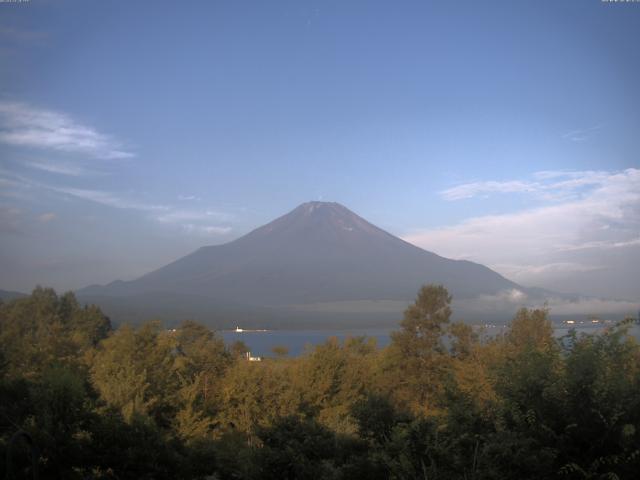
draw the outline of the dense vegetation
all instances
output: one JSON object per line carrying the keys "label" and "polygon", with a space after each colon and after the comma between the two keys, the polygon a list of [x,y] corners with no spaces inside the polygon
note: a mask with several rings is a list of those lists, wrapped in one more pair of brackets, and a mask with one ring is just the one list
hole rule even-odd
{"label": "dense vegetation", "polygon": [[450,298],[444,287],[426,286],[406,313],[388,348],[380,349],[369,339],[330,340],[297,358],[288,358],[283,347],[274,358],[259,362],[246,362],[240,343],[226,348],[220,338],[203,326],[187,321],[175,330],[166,330],[157,322],[115,329],[97,307],[81,307],[70,292],[58,297],[53,290],[37,288],[30,297],[0,304],[0,456],[4,477],[30,478],[35,467],[41,478],[80,479],[180,479],[203,478],[234,479],[453,479],[636,478],[640,468],[640,347],[626,332],[628,321],[595,336],[573,334],[555,341],[545,310],[520,310],[506,334],[494,339],[480,339],[468,325],[450,322]]}

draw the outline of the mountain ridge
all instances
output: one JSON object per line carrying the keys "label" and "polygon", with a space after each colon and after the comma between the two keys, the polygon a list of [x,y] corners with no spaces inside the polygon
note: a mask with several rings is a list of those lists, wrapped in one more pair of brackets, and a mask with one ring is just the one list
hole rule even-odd
{"label": "mountain ridge", "polygon": [[117,280],[103,286],[95,285],[76,291],[81,302],[98,304],[116,322],[137,322],[154,317],[172,325],[186,318],[201,321],[215,328],[228,328],[239,324],[254,328],[345,328],[395,325],[422,285],[432,283],[443,284],[453,296],[454,318],[475,322],[501,323],[508,320],[521,307],[552,308],[554,317],[636,311],[638,307],[628,302],[616,302],[577,295],[563,294],[533,287],[523,287],[483,265],[465,260],[452,260],[422,249],[379,228],[340,204],[332,202],[308,202],[228,243],[202,247],[187,255],[131,281]]}
{"label": "mountain ridge", "polygon": [[190,254],[131,281],[116,281],[104,286],[92,286],[78,291],[79,295],[124,296],[162,292],[200,295],[226,302],[270,306],[333,301],[383,299],[410,299],[422,283],[444,283],[454,295],[465,297],[521,287],[485,266],[464,260],[451,260],[413,245],[377,227],[340,204],[333,202],[306,202],[286,214],[226,244],[202,247]]}
{"label": "mountain ridge", "polygon": [[11,290],[4,290],[0,289],[0,300],[7,301],[8,301],[21,298],[28,296],[28,295],[22,292],[15,291]]}

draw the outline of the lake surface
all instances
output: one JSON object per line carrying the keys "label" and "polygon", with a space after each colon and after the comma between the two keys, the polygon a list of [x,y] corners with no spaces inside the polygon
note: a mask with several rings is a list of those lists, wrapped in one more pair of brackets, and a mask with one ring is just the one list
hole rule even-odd
{"label": "lake surface", "polygon": [[[335,337],[342,342],[347,338],[359,337],[363,336],[375,338],[379,347],[386,347],[390,342],[390,332],[400,329],[398,326],[393,328],[379,328],[344,330],[279,330],[234,332],[236,331],[223,331],[219,332],[227,345],[237,341],[242,341],[247,345],[254,356],[274,356],[272,349],[278,346],[283,346],[288,348],[290,356],[297,356],[303,353],[305,349],[324,343],[331,337]],[[578,333],[596,333],[604,329],[606,325],[590,325],[586,324],[574,327]],[[484,334],[492,336],[502,333],[507,330],[505,326],[487,326]],[[555,328],[556,337],[565,336],[569,331],[571,327],[560,325]],[[630,332],[640,340],[640,327],[636,324]]]}
{"label": "lake surface", "polygon": [[290,356],[299,356],[306,348],[325,343],[330,337],[336,337],[342,342],[347,338],[366,336],[375,338],[379,347],[383,347],[389,344],[391,331],[396,330],[391,328],[384,328],[374,329],[336,330],[273,330],[262,332],[247,332],[223,331],[219,332],[227,345],[237,341],[242,341],[247,345],[254,356],[273,356],[272,349],[277,346],[288,347]]}

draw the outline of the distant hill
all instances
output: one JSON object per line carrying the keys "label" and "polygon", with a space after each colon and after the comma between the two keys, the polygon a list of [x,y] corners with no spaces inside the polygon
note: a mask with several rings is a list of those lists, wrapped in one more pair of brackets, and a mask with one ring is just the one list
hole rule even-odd
{"label": "distant hill", "polygon": [[468,261],[448,259],[410,244],[373,225],[338,203],[310,202],[301,205],[289,213],[227,244],[203,247],[189,255],[132,281],[116,281],[104,286],[90,286],[77,292],[79,299],[99,304],[116,320],[136,321],[152,316],[171,321],[181,318],[193,318],[219,326],[232,326],[240,321],[250,325],[277,324],[368,322],[373,323],[396,321],[422,284],[437,283],[445,285],[456,300],[501,297],[516,294],[515,303],[522,292],[541,293],[520,286],[485,266]]}
{"label": "distant hill", "polygon": [[28,295],[23,293],[15,291],[1,290],[0,288],[0,300],[6,301],[8,300],[12,300],[18,298],[26,297]]}

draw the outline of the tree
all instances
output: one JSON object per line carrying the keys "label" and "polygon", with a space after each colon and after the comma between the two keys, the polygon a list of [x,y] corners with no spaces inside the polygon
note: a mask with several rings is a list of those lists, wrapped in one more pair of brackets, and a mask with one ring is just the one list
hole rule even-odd
{"label": "tree", "polygon": [[565,463],[563,471],[571,478],[634,478],[640,470],[640,346],[635,338],[629,334],[630,322],[623,322],[600,334],[579,336],[574,332],[570,334],[571,338],[566,344],[563,381],[560,387],[565,394],[563,401],[556,406],[564,428],[562,442],[564,448],[559,460]]}
{"label": "tree", "polygon": [[174,430],[181,439],[187,442],[191,442],[201,440],[207,438],[213,425],[213,421],[204,411],[202,400],[203,383],[206,381],[206,372],[201,372],[192,379],[184,378],[180,389],[177,396],[180,403],[180,408],[177,412],[175,418]]}
{"label": "tree", "polygon": [[257,428],[257,436],[262,444],[261,448],[255,450],[253,462],[254,468],[251,477],[257,479],[294,480],[334,478],[332,461],[337,457],[334,433],[325,427],[311,420],[302,420],[294,416],[288,416],[276,420],[272,426]]}
{"label": "tree", "polygon": [[553,326],[548,318],[548,309],[531,309],[522,308],[517,313],[510,326],[506,336],[507,342],[517,350],[527,350],[534,349],[540,351],[547,351],[557,346],[553,333]]}
{"label": "tree", "polygon": [[299,401],[292,393],[292,377],[289,365],[283,362],[266,361],[260,362],[251,362],[240,360],[228,369],[221,383],[220,400],[220,410],[216,417],[223,431],[228,430],[237,430],[247,435],[250,444],[254,441],[253,431],[256,427],[269,425],[275,418],[295,414],[298,408]]}
{"label": "tree", "polygon": [[91,371],[92,382],[103,400],[110,406],[118,410],[127,421],[131,421],[135,415],[147,414],[151,401],[148,395],[149,385],[145,369],[136,360],[136,350],[135,332],[131,327],[123,326],[114,335],[102,343],[95,357]]}
{"label": "tree", "polygon": [[[132,421],[135,416],[151,414],[151,409],[157,406],[159,400],[158,396],[163,388],[154,381],[153,369],[163,368],[164,375],[168,376],[166,365],[170,355],[165,346],[163,354],[158,353],[156,338],[159,333],[159,329],[157,325],[146,324],[136,330],[126,325],[118,329],[116,333],[101,343],[93,360],[91,371],[92,382],[103,400],[110,406],[118,410],[127,421]],[[171,394],[170,389],[164,393]]]}
{"label": "tree", "polygon": [[215,410],[217,398],[216,393],[220,388],[221,379],[234,360],[232,355],[225,348],[223,340],[207,327],[192,321],[184,321],[170,337],[173,342],[173,353],[176,371],[180,378],[180,389],[185,384],[198,385],[197,400],[203,409]]}
{"label": "tree", "polygon": [[96,306],[80,307],[73,293],[69,292],[58,297],[53,289],[37,287],[29,297],[17,299],[0,305],[0,349],[4,352],[8,375],[16,377],[35,378],[39,377],[45,369],[54,364],[85,368],[87,357],[99,341],[107,336],[111,328],[109,319]]}
{"label": "tree", "polygon": [[39,382],[32,385],[30,389],[30,402],[33,409],[33,416],[28,418],[25,423],[25,430],[29,432],[40,452],[43,473],[45,477],[56,476],[72,478],[73,467],[82,463],[89,444],[86,427],[91,415],[91,407],[86,390],[86,378],[69,368],[53,367],[45,370]]}
{"label": "tree", "polygon": [[289,353],[289,348],[285,346],[277,345],[272,348],[272,352],[279,358],[283,358],[287,356]]}
{"label": "tree", "polygon": [[303,400],[303,408],[321,423],[340,433],[353,433],[356,428],[350,415],[351,406],[363,397],[366,391],[370,390],[374,376],[372,358],[374,353],[369,350],[363,339],[355,340],[347,339],[342,346],[336,337],[327,340],[324,344],[318,345],[299,360],[297,364],[294,386]]}
{"label": "tree", "polygon": [[404,418],[398,414],[388,398],[375,394],[370,394],[353,404],[351,410],[351,414],[356,421],[358,433],[362,438],[376,444],[381,445],[390,440],[391,433],[395,425]]}
{"label": "tree", "polygon": [[250,350],[246,343],[240,340],[236,340],[229,346],[229,351],[232,356],[236,358],[240,357],[244,357]]}
{"label": "tree", "polygon": [[396,399],[417,411],[424,413],[433,413],[437,402],[436,395],[442,391],[443,376],[447,367],[448,355],[442,339],[451,315],[451,297],[446,289],[440,285],[427,285],[422,287],[414,304],[405,309],[400,331],[391,333],[392,341],[388,356],[387,376],[391,375],[391,386]]}

